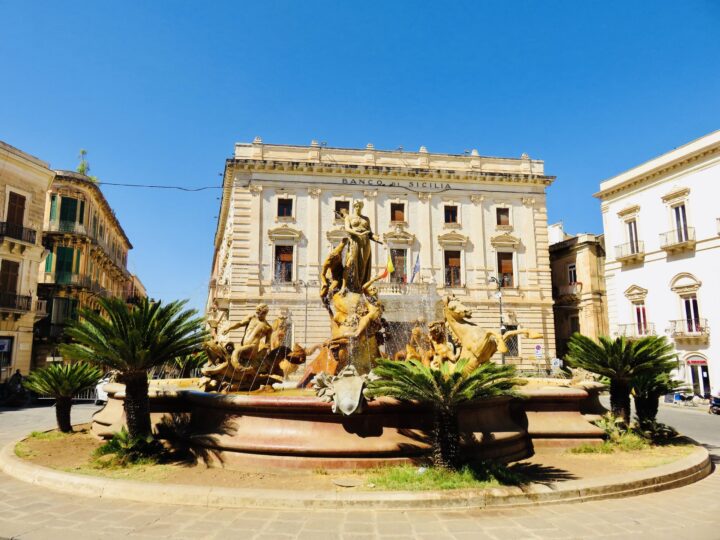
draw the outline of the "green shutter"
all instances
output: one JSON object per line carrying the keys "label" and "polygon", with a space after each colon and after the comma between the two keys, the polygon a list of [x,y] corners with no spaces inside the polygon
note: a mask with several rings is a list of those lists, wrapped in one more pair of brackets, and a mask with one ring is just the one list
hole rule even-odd
{"label": "green shutter", "polygon": [[76,252],[75,253],[74,270],[73,270],[75,274],[79,273],[80,269],[81,251],[82,250],[78,249],[74,251]]}
{"label": "green shutter", "polygon": [[[68,197],[62,197],[60,205],[60,220],[61,224],[65,223],[69,226],[76,223],[77,216],[77,212],[78,200],[74,198]],[[68,229],[73,231],[73,228]]]}
{"label": "green shutter", "polygon": [[52,272],[53,258],[53,253],[52,251],[47,255],[45,267],[45,272],[49,273]]}
{"label": "green shutter", "polygon": [[69,284],[72,280],[72,270],[74,250],[71,248],[58,246],[56,249],[57,260],[55,270],[55,281],[59,284]]}
{"label": "green shutter", "polygon": [[56,220],[57,218],[57,196],[54,194],[51,195],[50,210],[50,216],[49,218],[51,222]]}

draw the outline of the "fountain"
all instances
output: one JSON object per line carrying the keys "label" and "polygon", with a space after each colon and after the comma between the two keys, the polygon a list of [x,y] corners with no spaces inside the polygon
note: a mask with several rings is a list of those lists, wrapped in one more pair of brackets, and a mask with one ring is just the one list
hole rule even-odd
{"label": "fountain", "polygon": [[[321,268],[320,298],[329,315],[330,338],[312,347],[286,346],[287,314],[282,312],[271,324],[268,320],[269,307],[260,303],[253,314],[221,331],[215,328],[212,339],[205,344],[208,360],[193,388],[172,388],[172,380],[155,385],[150,401],[156,423],[174,414],[190,415],[190,441],[215,453],[226,467],[255,468],[268,466],[291,468],[357,468],[416,461],[429,453],[428,434],[432,428],[432,411],[425,405],[382,398],[367,401],[362,391],[377,357],[389,357],[388,344],[397,339],[389,329],[376,283],[387,274],[371,276],[371,242],[383,243],[372,232],[368,218],[362,215],[362,202],[356,202],[351,213],[343,213],[345,237],[330,253]],[[527,391],[528,400],[499,397],[467,404],[459,410],[459,428],[464,435],[462,451],[474,457],[511,461],[531,456],[533,443],[587,440],[599,441],[602,433],[581,415],[598,411],[590,410],[598,389],[557,388]],[[507,352],[506,340],[519,333],[536,340],[541,334],[525,330],[501,333],[481,328],[470,320],[471,311],[452,295],[441,302],[442,318],[427,325],[423,316],[417,316],[404,346],[393,342],[395,361],[415,359],[434,369],[462,358],[470,359],[467,370],[489,360],[496,351]],[[94,417],[93,432],[106,437],[122,425],[122,385],[110,384],[108,405]],[[317,357],[306,365],[302,378],[289,385],[288,376],[318,350]],[[244,336],[238,345],[227,340],[228,331],[244,327]]]}

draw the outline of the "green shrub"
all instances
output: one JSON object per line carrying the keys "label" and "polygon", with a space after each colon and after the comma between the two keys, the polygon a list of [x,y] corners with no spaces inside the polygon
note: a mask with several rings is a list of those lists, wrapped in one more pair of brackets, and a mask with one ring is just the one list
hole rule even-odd
{"label": "green shrub", "polygon": [[[114,466],[125,467],[132,464],[153,464],[158,462],[164,453],[164,447],[151,436],[145,436],[131,437],[126,429],[123,427],[121,431],[113,435],[111,439],[95,450],[94,454],[96,464],[100,466]],[[99,460],[100,457],[111,455],[113,459],[107,460]]]}

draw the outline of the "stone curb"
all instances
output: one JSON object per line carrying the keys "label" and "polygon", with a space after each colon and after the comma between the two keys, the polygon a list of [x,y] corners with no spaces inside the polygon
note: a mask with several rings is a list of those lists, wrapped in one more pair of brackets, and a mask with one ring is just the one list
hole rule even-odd
{"label": "stone curb", "polygon": [[698,481],[710,474],[712,467],[707,449],[699,447],[690,455],[673,463],[649,469],[589,480],[576,480],[546,484],[533,483],[520,487],[516,486],[478,490],[419,492],[309,491],[294,491],[267,489],[224,488],[143,482],[100,478],[68,473],[29,463],[15,455],[14,449],[19,440],[6,445],[0,452],[0,470],[16,479],[59,492],[88,497],[131,500],[132,501],[223,508],[324,509],[429,509],[504,508],[575,502],[632,496],[679,487]]}

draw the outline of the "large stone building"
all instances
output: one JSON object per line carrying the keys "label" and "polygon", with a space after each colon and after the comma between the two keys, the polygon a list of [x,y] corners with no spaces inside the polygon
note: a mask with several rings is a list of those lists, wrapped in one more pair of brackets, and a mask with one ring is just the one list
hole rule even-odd
{"label": "large stone building", "polygon": [[633,337],[651,334],[666,335],[673,340],[681,362],[679,376],[691,384],[698,395],[720,392],[720,344],[711,338],[711,329],[720,323],[720,279],[720,211],[718,207],[720,179],[720,131],[716,131],[602,182],[596,197],[601,199],[607,254],[605,266],[610,330],[615,334]]}
{"label": "large stone building", "polygon": [[563,232],[562,223],[550,225],[550,260],[552,276],[555,320],[556,347],[558,357],[563,357],[567,351],[567,342],[575,331],[595,339],[600,336],[607,336],[609,332],[604,274],[605,253],[604,236],[589,234],[568,235]]}
{"label": "large stone building", "polygon": [[96,308],[98,296],[112,296],[126,298],[136,294],[137,286],[127,268],[128,252],[132,247],[119,222],[96,182],[82,174],[66,171],[57,171],[54,182],[47,194],[47,207],[44,217],[44,233],[43,244],[49,252],[39,272],[38,296],[46,301],[49,315],[36,324],[33,357],[33,367],[42,367],[49,358],[58,359],[57,346],[62,338],[64,327],[68,319],[76,319],[79,308]]}
{"label": "large stone building", "polygon": [[55,174],[46,163],[0,141],[0,212],[2,216],[0,223],[0,382],[4,380],[18,368],[24,375],[30,370],[33,333],[33,325],[37,317],[44,315],[44,302],[39,302],[36,295],[38,268],[43,259],[44,251],[41,241],[42,226],[46,200],[45,194]]}
{"label": "large stone building", "polygon": [[[503,322],[507,329],[518,327],[544,332],[544,340],[515,340],[505,360],[529,367],[544,366],[555,353],[545,191],[554,178],[544,174],[544,163],[524,155],[518,159],[480,156],[475,150],[465,155],[433,154],[422,147],[419,152],[379,151],[369,144],[365,149],[329,148],[314,142],[309,146],[270,145],[257,138],[253,143],[236,145],[233,157],[227,160],[224,173],[224,189],[216,236],[208,305],[209,316],[221,329],[249,314],[259,301],[271,305],[271,320],[283,307],[290,310],[293,340],[305,344],[319,343],[329,337],[329,318],[318,297],[318,276],[326,254],[344,238],[340,213],[351,208],[354,201],[362,201],[373,230],[386,244],[373,244],[373,275],[382,271],[390,254],[396,271],[378,286],[386,307],[385,317],[402,333],[420,315],[439,319],[438,298],[454,294],[474,310],[473,319],[487,328],[497,329],[501,326],[498,290],[490,277],[502,282]],[[234,340],[241,340],[242,330],[231,333]]]}

